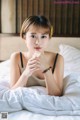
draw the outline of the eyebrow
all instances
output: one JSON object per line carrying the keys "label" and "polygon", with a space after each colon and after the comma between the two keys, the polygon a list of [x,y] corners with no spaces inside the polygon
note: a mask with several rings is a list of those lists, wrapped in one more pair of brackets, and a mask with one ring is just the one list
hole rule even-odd
{"label": "eyebrow", "polygon": [[[44,32],[46,33],[42,33],[42,35],[47,34],[49,34],[49,32]],[[36,33],[30,33],[33,34],[38,34]]]}

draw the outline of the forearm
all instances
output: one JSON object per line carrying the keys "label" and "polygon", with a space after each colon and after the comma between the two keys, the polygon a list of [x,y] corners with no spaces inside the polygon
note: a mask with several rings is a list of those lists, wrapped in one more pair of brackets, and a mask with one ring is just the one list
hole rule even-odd
{"label": "forearm", "polygon": [[27,77],[25,70],[23,73],[17,81],[11,88],[12,89],[19,88],[17,87],[22,87],[26,86],[28,78],[28,75]]}
{"label": "forearm", "polygon": [[57,83],[52,74],[51,70],[47,71],[46,73],[44,73],[46,85],[47,90],[49,95],[53,95],[58,96],[59,95],[60,96],[61,95],[61,91],[58,84]]}

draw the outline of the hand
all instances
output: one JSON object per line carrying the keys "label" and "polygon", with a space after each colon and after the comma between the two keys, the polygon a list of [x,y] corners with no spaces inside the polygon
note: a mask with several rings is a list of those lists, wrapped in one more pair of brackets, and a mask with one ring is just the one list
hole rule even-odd
{"label": "hand", "polygon": [[46,65],[42,64],[41,59],[38,57],[36,58],[38,62],[37,64],[38,70],[40,70],[42,72],[46,69]]}
{"label": "hand", "polygon": [[35,58],[33,57],[29,59],[26,66],[25,73],[27,76],[28,77],[30,77],[35,71],[40,70],[40,62],[38,58],[36,56]]}

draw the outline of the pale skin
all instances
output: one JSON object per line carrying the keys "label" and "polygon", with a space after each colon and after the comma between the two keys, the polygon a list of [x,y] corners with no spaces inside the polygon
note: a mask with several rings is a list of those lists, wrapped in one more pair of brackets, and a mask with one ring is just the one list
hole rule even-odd
{"label": "pale skin", "polygon": [[[49,95],[61,96],[63,87],[63,82],[64,66],[64,61],[62,56],[60,55],[58,55],[58,57],[54,73],[53,75],[51,70],[49,70],[45,73],[43,73],[43,70],[50,66],[53,66],[56,54],[57,53],[45,52],[44,51],[50,39],[49,36],[49,30],[40,27],[40,28],[32,26],[30,26],[28,31],[27,31],[25,36],[24,41],[28,49],[28,51],[27,52],[23,52],[23,63],[25,67],[25,68],[24,72],[20,75],[20,70],[19,66],[20,58],[20,53],[18,52],[12,54],[11,57],[11,74],[10,72],[11,80],[11,89],[14,89],[20,87],[26,87],[27,82],[28,78],[32,75],[34,75],[42,80],[45,80],[46,88],[47,91]],[[33,57],[33,55],[36,49],[34,48],[36,47],[40,47],[40,49],[38,51],[42,54],[38,57]]]}

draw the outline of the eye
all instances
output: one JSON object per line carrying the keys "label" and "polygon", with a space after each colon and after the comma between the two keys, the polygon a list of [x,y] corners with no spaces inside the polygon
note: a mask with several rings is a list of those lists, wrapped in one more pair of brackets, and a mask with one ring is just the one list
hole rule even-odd
{"label": "eye", "polygon": [[35,38],[35,35],[31,35],[32,38]]}
{"label": "eye", "polygon": [[41,38],[45,38],[47,37],[43,35],[42,37],[41,35]]}

